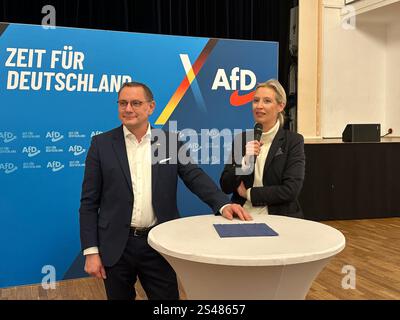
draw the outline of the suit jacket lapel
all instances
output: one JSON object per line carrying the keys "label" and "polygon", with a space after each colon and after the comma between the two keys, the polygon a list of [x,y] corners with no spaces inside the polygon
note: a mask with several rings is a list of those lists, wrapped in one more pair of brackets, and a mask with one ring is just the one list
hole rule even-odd
{"label": "suit jacket lapel", "polygon": [[[155,162],[152,165],[152,192],[153,196],[155,194],[155,190],[158,174],[159,165],[161,165],[157,162],[153,161],[153,155],[156,159],[158,156],[158,148],[160,147],[160,143],[154,139],[153,134],[151,137],[151,156],[152,162]],[[151,129],[153,130],[152,126]]]}
{"label": "suit jacket lapel", "polygon": [[121,125],[120,130],[116,131],[116,132],[113,137],[113,142],[112,142],[115,153],[123,172],[129,187],[132,192],[133,192],[132,183],[129,166],[124,136],[123,132],[123,128]]}
{"label": "suit jacket lapel", "polygon": [[264,169],[264,174],[265,174],[275,155],[279,148],[283,145],[284,139],[284,130],[281,128],[279,128],[274,139],[273,140],[265,162]]}
{"label": "suit jacket lapel", "polygon": [[[243,176],[242,177],[242,181],[243,179],[246,188],[250,188],[253,186],[254,180],[254,175],[255,167],[253,167],[251,174]],[[242,147],[243,145],[242,151],[242,155],[244,156],[246,152],[246,150],[245,146],[248,141],[250,141],[254,140],[254,131],[248,131],[245,136],[244,142],[243,140],[242,143]],[[255,166],[255,163],[252,165]]]}

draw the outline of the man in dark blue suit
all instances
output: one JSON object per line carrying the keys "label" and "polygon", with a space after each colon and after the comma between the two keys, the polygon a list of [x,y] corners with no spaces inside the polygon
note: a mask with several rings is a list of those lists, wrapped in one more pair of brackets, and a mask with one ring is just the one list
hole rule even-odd
{"label": "man in dark blue suit", "polygon": [[83,253],[86,258],[85,271],[91,275],[104,280],[108,299],[133,299],[137,296],[133,285],[139,279],[149,299],[179,299],[179,294],[175,272],[162,256],[147,244],[147,235],[150,229],[157,224],[179,217],[176,199],[178,175],[188,188],[211,207],[213,211],[231,217],[236,214],[242,221],[251,219],[239,204],[230,204],[228,198],[198,166],[187,161],[180,161],[185,152],[178,152],[182,146],[176,134],[169,133],[151,128],[148,119],[154,110],[155,104],[151,90],[144,84],[133,82],[123,84],[118,94],[118,111],[122,126],[94,137],[87,155],[81,198],[80,215],[80,230]]}

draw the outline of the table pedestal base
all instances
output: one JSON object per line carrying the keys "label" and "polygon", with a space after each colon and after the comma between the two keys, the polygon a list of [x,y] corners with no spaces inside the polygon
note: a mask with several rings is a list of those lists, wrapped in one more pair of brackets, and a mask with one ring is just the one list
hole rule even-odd
{"label": "table pedestal base", "polygon": [[176,272],[186,293],[189,300],[272,300],[304,300],[311,286],[313,281],[326,265],[331,258],[297,264],[279,266],[231,266],[202,263],[185,260],[180,259],[163,254],[163,255]]}

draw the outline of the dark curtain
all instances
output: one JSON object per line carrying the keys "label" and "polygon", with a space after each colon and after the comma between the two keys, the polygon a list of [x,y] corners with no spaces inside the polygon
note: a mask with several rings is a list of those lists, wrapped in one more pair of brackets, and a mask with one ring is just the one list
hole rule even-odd
{"label": "dark curtain", "polygon": [[288,93],[288,76],[290,64],[289,43],[290,8],[297,4],[297,0],[116,0],[107,2],[90,0],[3,0],[0,9],[0,21],[17,23],[40,24],[45,14],[40,13],[44,5],[53,5],[56,10],[56,25],[61,26],[149,33],[220,38],[279,41],[279,79]]}

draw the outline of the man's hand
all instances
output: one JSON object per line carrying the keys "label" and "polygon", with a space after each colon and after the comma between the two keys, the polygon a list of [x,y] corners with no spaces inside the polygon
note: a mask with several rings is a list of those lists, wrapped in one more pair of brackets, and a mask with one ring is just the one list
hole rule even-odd
{"label": "man's hand", "polygon": [[222,212],[222,216],[229,220],[232,220],[235,215],[241,220],[245,220],[248,221],[252,220],[252,218],[249,213],[246,212],[240,205],[236,204],[230,204],[225,207]]}
{"label": "man's hand", "polygon": [[103,267],[101,259],[99,254],[88,254],[90,255],[86,255],[85,269],[84,267],[85,272],[92,276],[97,278],[100,279],[106,279],[106,275],[105,268]]}
{"label": "man's hand", "polygon": [[247,191],[244,185],[243,181],[242,180],[238,188],[237,189],[238,194],[242,197],[246,199],[247,199]]}

